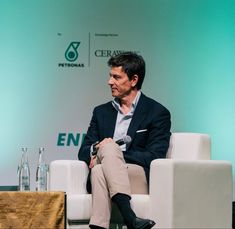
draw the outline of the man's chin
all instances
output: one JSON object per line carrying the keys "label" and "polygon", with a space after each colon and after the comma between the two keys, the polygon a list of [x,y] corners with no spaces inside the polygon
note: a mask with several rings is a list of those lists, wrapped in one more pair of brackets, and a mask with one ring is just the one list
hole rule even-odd
{"label": "man's chin", "polygon": [[112,97],[116,97],[115,98],[119,96],[117,95],[119,94],[112,92]]}

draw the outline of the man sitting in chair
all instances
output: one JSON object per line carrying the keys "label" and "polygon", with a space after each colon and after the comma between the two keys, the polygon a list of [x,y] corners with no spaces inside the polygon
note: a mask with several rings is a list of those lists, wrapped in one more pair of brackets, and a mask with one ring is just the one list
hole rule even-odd
{"label": "man sitting in chair", "polygon": [[161,104],[146,96],[140,91],[145,75],[145,62],[141,56],[132,52],[124,52],[109,59],[108,64],[110,68],[108,83],[114,100],[99,106],[95,107],[89,127],[78,155],[79,160],[85,161],[90,166],[90,174],[88,178],[87,188],[92,194],[92,212],[89,224],[90,228],[109,228],[109,224],[111,213],[111,201],[115,203],[120,211],[125,223],[129,229],[148,229],[154,226],[155,222],[149,219],[144,219],[137,217],[130,205],[131,194],[148,194],[148,189],[149,173],[151,161],[158,158],[165,158],[169,144],[171,123],[170,118],[170,112]]}

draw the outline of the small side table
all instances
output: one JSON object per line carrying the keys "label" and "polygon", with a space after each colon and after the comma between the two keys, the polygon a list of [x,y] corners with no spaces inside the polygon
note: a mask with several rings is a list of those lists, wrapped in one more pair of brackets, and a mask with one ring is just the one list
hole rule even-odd
{"label": "small side table", "polygon": [[16,191],[0,191],[0,229],[12,228],[17,229],[21,228],[22,229],[27,228],[38,229],[40,228],[45,229],[53,229],[66,228],[66,196],[64,192],[52,192],[46,191],[46,192]]}

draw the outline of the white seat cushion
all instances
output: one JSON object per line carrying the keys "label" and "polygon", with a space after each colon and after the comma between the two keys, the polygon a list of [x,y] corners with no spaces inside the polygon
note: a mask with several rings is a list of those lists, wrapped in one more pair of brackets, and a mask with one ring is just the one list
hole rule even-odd
{"label": "white seat cushion", "polygon": [[[67,218],[70,220],[88,220],[90,219],[91,213],[92,199],[91,194],[82,194],[78,195],[68,195],[67,200]],[[133,208],[133,209],[138,217],[145,218],[149,217],[149,204],[150,200],[149,195],[132,194],[131,204]]]}
{"label": "white seat cushion", "polygon": [[78,194],[74,195],[68,195],[67,198],[67,218],[70,220],[86,220],[90,219],[91,213],[92,199],[91,194]]}
{"label": "white seat cushion", "polygon": [[167,154],[167,158],[175,159],[192,160],[210,160],[211,145],[210,136],[206,135],[207,134],[189,133],[172,133],[169,148]]}
{"label": "white seat cushion", "polygon": [[131,204],[132,208],[138,217],[143,218],[149,218],[150,214],[150,196],[148,195],[138,194],[134,194],[132,195]]}

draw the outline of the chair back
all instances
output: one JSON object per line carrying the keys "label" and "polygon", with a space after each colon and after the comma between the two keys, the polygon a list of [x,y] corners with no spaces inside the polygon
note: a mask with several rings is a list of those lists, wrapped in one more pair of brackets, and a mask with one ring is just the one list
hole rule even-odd
{"label": "chair back", "polygon": [[209,135],[205,134],[197,133],[172,133],[169,148],[167,154],[167,158],[175,159],[192,160],[209,160],[211,156],[211,141]]}

